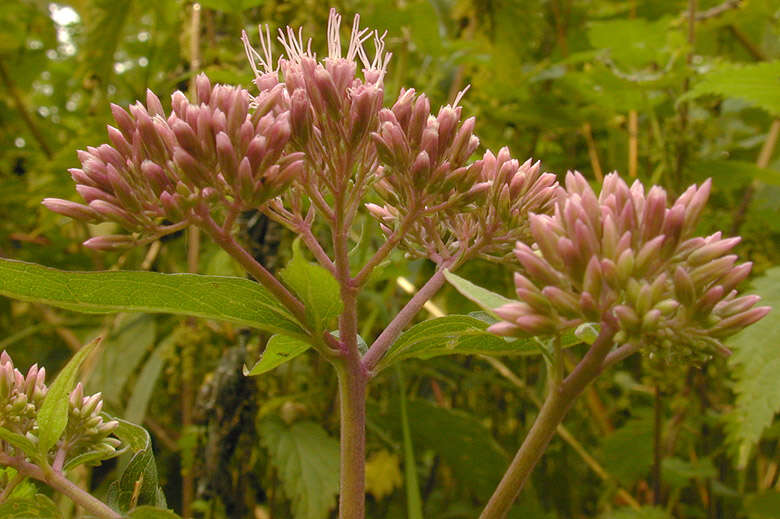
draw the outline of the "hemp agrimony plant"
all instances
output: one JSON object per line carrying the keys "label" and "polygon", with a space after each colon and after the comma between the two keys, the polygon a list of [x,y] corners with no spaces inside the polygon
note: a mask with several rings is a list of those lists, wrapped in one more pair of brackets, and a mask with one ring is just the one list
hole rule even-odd
{"label": "hemp agrimony plant", "polygon": [[[402,358],[452,353],[506,353],[534,346],[549,364],[548,395],[541,411],[481,518],[504,518],[576,397],[604,370],[638,350],[670,360],[704,360],[710,354],[728,352],[721,340],[761,318],[769,309],[756,306],[757,296],[737,296],[736,286],[748,276],[751,264],[736,265],[736,256],[727,254],[739,239],[695,236],[696,224],[709,194],[710,183],[691,187],[671,204],[661,187],[645,192],[639,181],[629,188],[616,174],[606,177],[598,197],[581,174],[568,173],[564,187],[532,161],[521,163],[505,148],[472,159],[479,146],[474,118],[462,119],[461,92],[452,104],[434,110],[425,94],[405,89],[385,108],[384,78],[391,55],[384,50],[384,35],[361,27],[356,15],[345,51],[341,43],[341,16],[330,11],[327,55],[319,60],[299,30],[280,30],[278,40],[285,52],[275,60],[269,28],[260,28],[260,52],[253,48],[246,33],[242,38],[254,75],[254,93],[237,86],[213,85],[204,74],[195,78],[194,102],[178,91],[172,95],[169,113],[154,93],[127,109],[112,105],[116,126],[108,126],[109,143],[78,152],[82,167],[70,171],[85,204],[51,198],[42,202],[51,210],[87,223],[116,222],[128,233],[90,238],[83,245],[102,251],[142,245],[193,225],[203,230],[259,283],[250,290],[241,284],[244,307],[270,309],[255,325],[274,332],[264,358],[250,372],[258,375],[276,364],[268,357],[275,348],[289,358],[312,347],[332,365],[338,377],[341,432],[339,517],[346,519],[365,517],[365,456],[366,400],[369,384],[379,370]],[[45,403],[42,369],[22,377],[4,355],[2,397],[3,464],[52,485],[98,517],[119,517],[133,506],[110,508],[68,482],[63,473],[71,456],[91,450],[109,455],[121,443],[110,435],[120,422],[100,420],[99,396],[83,397],[79,385],[71,394],[66,426],[42,446],[34,447]],[[395,249],[434,262],[436,271],[366,347],[361,349],[359,300],[371,276]],[[483,305],[495,318],[450,325],[447,346],[429,340],[422,352],[402,340],[402,333],[448,279],[464,294]],[[237,217],[246,210],[257,210],[293,231],[302,243],[278,278],[256,260],[237,236]],[[506,303],[451,273],[476,258],[501,262],[516,271],[517,300]],[[362,265],[351,256],[358,214],[365,211],[376,219],[385,241]],[[114,306],[207,316],[212,314],[185,301],[175,309],[160,302],[159,294],[132,292],[118,297]],[[564,366],[563,347],[585,342],[588,350],[568,373]],[[155,290],[196,290],[197,276],[169,278]],[[457,339],[464,333],[479,337],[485,345],[459,350]],[[249,322],[243,307],[233,320]],[[229,318],[229,303],[220,316]],[[304,246],[314,263],[304,258]]]}

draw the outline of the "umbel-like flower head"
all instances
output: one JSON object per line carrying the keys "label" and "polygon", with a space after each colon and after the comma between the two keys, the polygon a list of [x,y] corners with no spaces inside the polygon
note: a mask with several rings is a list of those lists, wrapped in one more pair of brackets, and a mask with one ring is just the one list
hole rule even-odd
{"label": "umbel-like flower head", "polygon": [[614,338],[617,343],[634,343],[668,356],[709,354],[714,351],[727,351],[720,341],[765,316],[769,308],[755,306],[759,296],[739,296],[735,288],[750,273],[751,263],[737,264],[737,256],[727,253],[739,242],[739,238],[723,238],[719,232],[705,238],[692,236],[710,190],[710,182],[690,187],[669,207],[666,192],[657,186],[646,192],[638,180],[629,188],[617,174],[607,175],[598,198],[580,173],[567,173],[565,192],[561,192],[553,215],[530,215],[530,229],[536,244],[532,247],[518,241],[515,252],[526,273],[514,276],[519,301],[495,310],[504,321],[491,326],[493,332],[505,335],[530,335],[553,334],[586,322],[600,322],[613,318],[621,328]]}
{"label": "umbel-like flower head", "polygon": [[[65,431],[50,453],[50,457],[54,460],[59,456],[59,463],[63,464],[87,452],[94,452],[99,455],[91,459],[91,464],[115,456],[121,441],[111,435],[119,425],[117,421],[105,421],[101,415],[103,403],[101,393],[85,397],[80,382],[69,396],[69,420]],[[26,376],[14,367],[11,357],[4,350],[0,356],[0,426],[14,433],[25,436],[33,442],[37,442],[38,429],[37,416],[48,390],[45,381],[45,369],[33,364]],[[1,442],[8,455],[16,455],[15,448],[9,444]]]}
{"label": "umbel-like flower head", "polygon": [[[256,99],[258,105],[264,104],[269,96],[278,96],[289,111],[293,144],[296,149],[305,152],[306,162],[305,174],[298,185],[305,191],[316,189],[338,193],[343,192],[352,182],[359,191],[365,189],[375,167],[374,148],[369,146],[369,135],[376,127],[384,96],[383,81],[390,55],[384,52],[384,35],[359,27],[359,15],[355,16],[347,49],[344,55],[340,37],[341,17],[333,8],[330,13],[327,32],[328,55],[320,61],[311,50],[311,41],[304,42],[301,31],[296,32],[291,28],[280,30],[278,39],[285,51],[275,66],[272,55],[270,33],[267,27],[259,29],[262,55],[251,47],[247,35],[243,35],[244,45],[256,76],[255,83],[260,91]],[[368,56],[363,44],[369,39],[373,39],[375,50],[373,59]],[[362,68],[362,76],[357,74],[359,64]]]}
{"label": "umbel-like flower head", "polygon": [[281,192],[303,168],[300,153],[284,154],[291,131],[288,113],[269,103],[250,112],[250,94],[242,88],[222,85],[212,86],[204,74],[196,79],[198,103],[190,103],[180,91],[172,95],[172,113],[167,116],[158,98],[148,90],[146,107],[138,102],[127,111],[113,104],[112,111],[118,127],[108,126],[110,143],[78,152],[82,168],[69,170],[86,205],[59,199],[45,199],[42,204],[57,212],[86,222],[115,221],[133,234],[92,238],[84,244],[102,250],[132,245],[140,239],[153,239],[197,221],[198,215],[216,206],[240,210],[258,207]]}
{"label": "umbel-like flower head", "polygon": [[[423,182],[421,190],[407,189],[420,179],[414,178],[406,183],[396,178],[397,187],[380,189],[380,193],[387,193],[388,203],[382,207],[368,203],[368,210],[381,222],[385,234],[391,234],[414,209],[423,215],[409,227],[401,244],[407,251],[417,256],[443,259],[460,255],[467,257],[479,256],[491,260],[504,261],[514,259],[511,250],[518,240],[527,241],[531,238],[527,217],[532,213],[544,214],[551,211],[559,188],[554,174],[541,172],[540,163],[529,160],[522,164],[511,157],[509,149],[504,147],[496,155],[488,149],[481,159],[469,165],[460,166],[448,174],[463,177],[461,183],[444,181],[436,183]],[[379,184],[389,184],[393,181],[391,172]],[[471,128],[464,123],[460,130]],[[406,194],[407,198],[398,195],[399,191]],[[474,143],[476,139],[472,134],[471,138]],[[461,163],[465,165],[466,155]],[[451,163],[445,160],[448,168]]]}

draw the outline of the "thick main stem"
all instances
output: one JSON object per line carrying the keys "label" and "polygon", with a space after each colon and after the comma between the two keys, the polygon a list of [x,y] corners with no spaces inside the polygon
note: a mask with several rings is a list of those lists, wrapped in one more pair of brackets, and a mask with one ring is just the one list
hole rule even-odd
{"label": "thick main stem", "polygon": [[339,388],[340,416],[340,437],[341,441],[339,519],[364,519],[365,513],[365,440],[367,375],[362,367],[358,356],[349,355],[337,369]]}
{"label": "thick main stem", "polygon": [[558,426],[563,420],[577,397],[602,370],[604,359],[612,347],[616,328],[614,323],[602,322],[599,336],[569,376],[559,384],[552,386],[538,416],[508,469],[482,513],[479,519],[504,519],[536,465],[544,453]]}

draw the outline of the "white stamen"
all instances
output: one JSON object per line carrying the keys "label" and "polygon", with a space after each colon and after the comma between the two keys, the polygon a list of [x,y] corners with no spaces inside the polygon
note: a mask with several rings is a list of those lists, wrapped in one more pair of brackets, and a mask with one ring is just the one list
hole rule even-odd
{"label": "white stamen", "polygon": [[286,51],[287,57],[290,61],[296,62],[300,62],[303,56],[316,57],[311,51],[311,39],[309,39],[305,49],[304,48],[302,33],[302,26],[299,30],[297,36],[294,30],[289,25],[286,29],[286,34],[280,27],[279,32],[278,40],[282,45]]}
{"label": "white stamen", "polygon": [[451,106],[453,107],[453,108],[458,106],[463,97],[470,88],[471,84],[468,84],[465,88],[458,93],[454,101]]}
{"label": "white stamen", "polygon": [[[258,77],[264,73],[276,72],[276,68],[273,66],[272,51],[272,42],[270,36],[270,30],[268,25],[265,26],[266,35],[263,34],[263,27],[259,24],[258,29],[260,40],[260,47],[263,52],[262,56],[252,47],[246,31],[242,31],[242,41],[253,72]],[[261,70],[258,65],[263,69]]]}

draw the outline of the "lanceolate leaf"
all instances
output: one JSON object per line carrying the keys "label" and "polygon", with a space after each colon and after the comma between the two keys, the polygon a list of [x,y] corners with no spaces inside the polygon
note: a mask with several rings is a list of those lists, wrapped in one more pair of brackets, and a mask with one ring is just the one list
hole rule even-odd
{"label": "lanceolate leaf", "polygon": [[474,302],[484,310],[492,314],[494,309],[514,301],[501,295],[478,286],[467,280],[450,272],[445,270],[445,276],[448,282],[465,297]]}
{"label": "lanceolate leaf", "polygon": [[66,427],[68,421],[69,395],[76,383],[78,369],[86,358],[100,342],[100,337],[83,347],[73,356],[50,386],[37,415],[37,422],[39,427],[38,438],[38,451],[44,458],[51,447],[55,444]]}
{"label": "lanceolate leaf", "polygon": [[300,241],[296,240],[293,245],[293,258],[279,274],[282,279],[292,288],[305,305],[307,314],[315,327],[319,330],[328,329],[328,322],[334,320],[342,311],[343,305],[340,295],[339,284],[327,270],[317,264],[309,262],[304,258],[300,245]]}
{"label": "lanceolate leaf", "polygon": [[252,376],[263,374],[307,351],[312,345],[308,342],[292,337],[280,335],[274,335],[269,340],[260,360],[250,370],[244,369],[245,375]]}
{"label": "lanceolate leaf", "polygon": [[443,355],[464,354],[510,355],[515,354],[540,354],[539,344],[533,339],[508,340],[485,331],[489,324],[479,319],[464,315],[451,315],[425,321],[414,326],[402,334],[379,363],[377,369],[381,370],[401,360],[412,358],[426,359]]}
{"label": "lanceolate leaf", "polygon": [[272,463],[277,470],[286,496],[290,499],[294,519],[325,519],[336,504],[339,478],[339,452],[338,441],[330,437],[320,425],[309,421],[297,422],[289,426],[276,416],[265,419],[260,425],[261,442],[269,452]]}
{"label": "lanceolate leaf", "polygon": [[19,261],[0,259],[0,294],[19,299],[38,302],[86,313],[136,312],[181,314],[231,322],[272,332],[296,335],[303,333],[293,317],[271,294],[260,285],[247,279],[189,274],[166,274],[150,272],[79,272],[63,271]]}
{"label": "lanceolate leaf", "polygon": [[729,417],[729,440],[739,449],[738,466],[744,468],[747,464],[751,450],[758,442],[763,432],[772,422],[774,416],[780,409],[780,350],[777,333],[780,323],[780,268],[776,267],[767,271],[764,277],[756,279],[754,292],[763,298],[761,304],[772,306],[773,310],[765,317],[735,336],[729,345],[735,353],[728,359],[736,378],[735,391],[737,396],[735,409]]}

